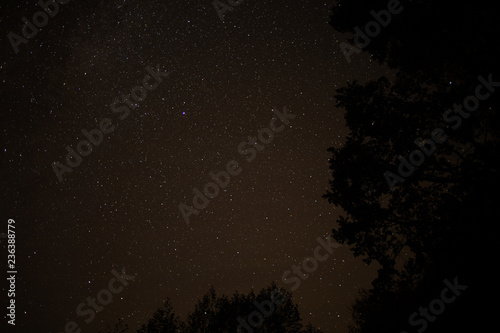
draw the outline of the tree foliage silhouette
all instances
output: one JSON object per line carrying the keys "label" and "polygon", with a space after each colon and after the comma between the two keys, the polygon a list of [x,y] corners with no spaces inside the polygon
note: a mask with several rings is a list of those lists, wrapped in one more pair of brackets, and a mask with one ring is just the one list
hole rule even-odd
{"label": "tree foliage silhouette", "polygon": [[140,328],[136,333],[158,332],[167,333],[177,333],[182,328],[182,324],[178,316],[176,316],[173,308],[168,297],[163,306],[157,309],[147,323]]}
{"label": "tree foliage silhouette", "polygon": [[[291,293],[282,288],[278,288],[274,282],[267,287],[263,289],[256,295],[253,290],[246,294],[236,292],[230,297],[223,295],[218,297],[213,287],[196,302],[193,312],[189,313],[185,322],[178,318],[168,298],[164,305],[155,311],[147,323],[140,328],[136,333],[213,333],[236,332],[239,326],[243,333],[322,333],[310,324],[304,327],[298,309],[298,305],[293,303]],[[263,320],[259,324],[259,319],[249,320],[249,315],[257,311],[261,314]],[[276,304],[271,300],[278,290],[282,298],[274,298]],[[104,333],[122,333],[126,331],[113,331],[109,329]],[[122,329],[122,325],[117,325],[117,329]],[[246,327],[240,323],[246,322]]]}
{"label": "tree foliage silhouette", "polygon": [[[482,294],[488,294],[488,254],[495,252],[493,234],[489,231],[500,218],[495,205],[500,199],[498,192],[499,185],[500,119],[498,115],[499,92],[491,92],[487,99],[480,101],[478,109],[462,119],[460,126],[453,128],[452,123],[444,121],[445,112],[463,102],[465,97],[475,94],[479,75],[496,82],[500,81],[499,61],[500,49],[498,43],[491,43],[500,27],[491,7],[481,1],[458,5],[449,1],[434,2],[421,0],[401,1],[404,11],[392,17],[391,21],[363,50],[382,63],[398,71],[392,81],[384,77],[362,84],[354,81],[336,91],[337,106],[345,111],[346,124],[350,131],[343,146],[328,148],[332,155],[329,161],[332,175],[325,198],[344,210],[331,234],[340,243],[347,244],[356,256],[361,256],[367,263],[378,262],[381,267],[372,289],[362,292],[353,308],[354,332],[373,332],[397,330],[407,323],[408,315],[437,294],[444,277],[458,276],[477,288],[470,292],[470,298],[480,303]],[[330,24],[340,32],[351,32],[356,25],[363,30],[366,23],[374,20],[369,11],[387,9],[387,1],[341,0],[334,6]],[[397,175],[401,157],[407,159],[415,149],[432,151],[413,172],[391,190],[383,173],[390,171]],[[435,129],[441,129],[447,138],[432,149],[429,141]],[[469,304],[469,308],[457,308],[456,312],[468,317],[473,310]]]}
{"label": "tree foliage silhouette", "polygon": [[217,297],[213,288],[198,301],[193,312],[188,315],[185,332],[193,333],[212,332],[235,332],[240,323],[238,318],[248,323],[248,316],[253,312],[258,310],[255,303],[270,302],[273,290],[279,290],[285,299],[284,303],[279,305],[273,304],[273,308],[269,317],[264,317],[263,323],[259,326],[254,328],[250,326],[254,332],[274,332],[293,333],[291,332],[303,333],[302,329],[301,318],[298,310],[298,306],[291,301],[292,294],[283,289],[279,288],[274,283],[269,286],[261,290],[257,296],[253,291],[246,295],[235,292],[230,298],[226,296]]}
{"label": "tree foliage silhouette", "polygon": [[[500,45],[491,42],[497,37],[500,26],[496,13],[489,2],[482,0],[459,3],[449,0],[438,1],[424,0],[400,0],[401,13],[392,16],[389,24],[385,27],[381,27],[379,34],[371,38],[369,44],[363,49],[379,62],[404,72],[420,82],[460,81],[473,79],[480,73],[496,72],[498,68],[496,57],[500,51]],[[389,0],[337,0],[330,17],[330,25],[336,30],[343,33],[354,33],[354,27],[358,26],[363,32],[367,23],[375,20],[371,13],[387,9]],[[349,40],[354,45],[353,39]]]}

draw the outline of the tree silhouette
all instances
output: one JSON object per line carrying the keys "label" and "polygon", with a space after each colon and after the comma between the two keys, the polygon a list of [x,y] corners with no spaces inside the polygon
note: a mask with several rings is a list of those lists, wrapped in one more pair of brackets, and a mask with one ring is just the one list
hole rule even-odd
{"label": "tree silhouette", "polygon": [[[486,81],[500,82],[498,59],[500,52],[499,45],[489,42],[500,28],[490,6],[480,1],[457,6],[448,1],[437,2],[419,1],[400,1],[405,10],[392,17],[391,21],[363,50],[379,61],[398,71],[393,80],[383,77],[362,85],[354,81],[336,91],[337,106],[345,111],[346,124],[350,131],[344,145],[328,148],[332,155],[329,161],[332,175],[325,198],[344,210],[332,232],[336,241],[349,245],[355,256],[361,256],[367,263],[378,262],[381,267],[372,289],[363,291],[353,307],[354,326],[352,332],[402,331],[408,324],[408,315],[440,293],[443,279],[458,276],[465,283],[473,286],[465,297],[468,301],[454,307],[454,314],[428,328],[432,331],[463,329],[463,320],[475,313],[482,318],[494,315],[486,308],[473,307],[474,302],[482,303],[492,281],[488,271],[490,255],[495,251],[492,227],[500,218],[495,205],[499,200],[499,183],[500,119],[498,115],[499,94],[491,90],[488,97],[480,101],[478,109],[454,123],[447,120],[445,115],[457,115],[455,104],[463,104],[466,97],[476,95],[481,76]],[[352,32],[355,25],[363,29],[365,24],[375,19],[369,11],[386,9],[388,1],[339,0],[334,8],[330,24],[340,32]],[[407,164],[413,155],[414,167]],[[477,320],[474,324],[477,331],[479,324]],[[423,157],[421,164],[417,156]]]}
{"label": "tree silhouette", "polygon": [[[261,290],[257,296],[253,291],[246,295],[235,292],[231,298],[225,296],[217,297],[213,288],[198,301],[193,312],[188,315],[185,332],[193,333],[210,332],[235,332],[239,326],[242,331],[246,333],[249,329],[254,332],[282,332],[284,333],[301,332],[302,326],[297,304],[293,304],[290,293],[272,283],[271,285]],[[276,304],[272,302],[272,296],[274,290],[278,290],[285,300],[282,304]],[[256,312],[261,313],[251,318],[250,315]]]}
{"label": "tree silhouette", "polygon": [[[246,294],[236,292],[230,297],[223,295],[218,297],[213,287],[196,302],[193,312],[189,313],[185,322],[180,321],[168,298],[163,306],[156,310],[146,324],[144,324],[136,333],[216,333],[232,332],[257,333],[322,333],[310,324],[304,327],[297,305],[293,303],[291,293],[282,288],[278,288],[274,282],[267,287],[263,289],[256,296],[253,290]],[[115,331],[109,329],[103,333],[121,333],[125,332],[120,322]]]}
{"label": "tree silhouette", "polygon": [[[491,5],[485,1],[471,1],[459,4],[450,0],[438,1],[422,0],[400,0],[398,8],[402,8],[401,13],[391,15],[390,22],[375,36],[370,38],[370,43],[361,50],[368,52],[373,58],[394,68],[409,74],[413,78],[421,82],[439,82],[443,80],[455,82],[465,80],[469,81],[481,73],[498,72],[498,64],[496,57],[500,52],[500,45],[493,43],[500,28],[500,24]],[[356,26],[365,33],[365,25],[371,21],[377,21],[370,12],[378,13],[382,10],[387,10],[389,0],[338,0],[332,10],[330,25],[339,32],[353,33]],[[353,38],[349,42],[354,45]]]}
{"label": "tree silhouette", "polygon": [[140,328],[137,333],[157,332],[166,333],[177,333],[182,328],[182,324],[179,318],[175,314],[173,307],[170,303],[170,299],[168,297],[163,306],[156,310],[152,316],[147,323]]}

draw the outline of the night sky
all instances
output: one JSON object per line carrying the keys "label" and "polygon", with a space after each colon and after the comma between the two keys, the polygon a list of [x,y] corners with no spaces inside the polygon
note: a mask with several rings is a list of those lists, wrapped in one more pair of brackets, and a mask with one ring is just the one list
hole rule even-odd
{"label": "night sky", "polygon": [[[1,114],[2,129],[0,143],[2,195],[0,233],[6,233],[8,218],[16,221],[16,325],[11,332],[62,332],[67,321],[76,321],[83,332],[95,332],[123,317],[133,330],[142,325],[168,296],[182,319],[192,310],[196,301],[213,285],[218,295],[262,289],[274,281],[290,290],[291,285],[282,283],[282,273],[313,254],[318,238],[329,236],[340,211],[320,197],[327,191],[329,176],[327,147],[342,145],[347,134],[342,111],[335,107],[334,90],[355,79],[364,82],[387,72],[364,53],[355,55],[349,64],[338,46],[350,36],[338,34],[328,23],[334,1],[243,1],[221,20],[210,0],[196,1],[82,1],[59,5],[59,10],[36,35],[14,49],[7,36],[12,32],[21,36],[22,16],[31,19],[40,8],[35,1],[7,1],[0,5],[2,43],[0,54]],[[369,288],[378,267],[367,266],[344,246],[340,247],[292,293],[304,319],[326,332],[347,332],[350,308],[360,288]],[[229,184],[186,224],[178,205],[193,206],[193,189],[202,190],[211,180],[209,173],[222,171],[233,159],[242,172],[230,177]],[[87,325],[74,309],[88,297],[95,297],[122,268],[135,278]],[[93,138],[99,144],[59,180],[53,166],[66,164],[67,146],[77,151],[79,141],[87,140],[82,131],[90,132],[101,125],[109,132]],[[283,110],[296,116],[270,139],[263,131],[267,144],[248,144]],[[161,73],[145,81],[151,90],[134,90],[150,72]],[[256,151],[253,161],[237,150],[242,141],[244,148]],[[0,238],[3,263],[7,261],[7,238]],[[7,307],[7,283],[2,284],[2,308]],[[8,320],[3,309],[2,327]],[[81,144],[84,154],[88,146]]]}

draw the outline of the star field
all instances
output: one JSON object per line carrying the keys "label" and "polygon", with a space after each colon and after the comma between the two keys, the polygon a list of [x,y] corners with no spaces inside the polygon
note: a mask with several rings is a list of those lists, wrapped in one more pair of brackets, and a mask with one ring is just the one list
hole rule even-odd
{"label": "star field", "polygon": [[[221,21],[210,1],[70,1],[15,54],[7,37],[3,38],[0,56],[1,110],[2,224],[10,218],[16,220],[18,273],[17,328],[24,332],[62,332],[67,321],[75,320],[84,331],[95,332],[123,317],[133,329],[142,324],[169,296],[178,314],[184,317],[212,284],[219,295],[262,289],[274,280],[282,286],[282,273],[312,254],[318,237],[328,237],[339,213],[321,197],[329,184],[328,147],[343,144],[346,133],[342,111],[334,107],[335,89],[354,79],[364,82],[387,72],[361,53],[348,65],[337,45],[344,37],[327,25],[333,1],[309,4],[290,1],[242,2]],[[354,258],[348,248],[341,245],[293,294],[304,319],[326,332],[347,332],[349,309],[360,288],[367,288],[376,273],[376,267],[368,267],[358,258]],[[186,224],[178,207],[182,203],[192,206],[193,188],[201,189],[211,179],[208,173],[222,171],[230,160],[236,160],[241,170],[211,202]],[[75,315],[76,305],[106,287],[114,269],[120,272],[122,268],[135,277],[89,325]],[[53,162],[65,163],[66,146],[74,147],[85,138],[81,131],[97,128],[102,118],[109,118],[114,128],[72,172],[65,172],[61,183],[52,168]],[[249,163],[238,151],[239,144],[269,125],[274,109],[282,111],[285,106],[294,117]],[[114,100],[140,84],[149,67],[169,73],[141,102],[137,102],[123,121],[110,107]],[[22,16],[30,17],[40,9],[34,2],[23,1],[1,6],[3,37],[11,31],[20,34]]]}

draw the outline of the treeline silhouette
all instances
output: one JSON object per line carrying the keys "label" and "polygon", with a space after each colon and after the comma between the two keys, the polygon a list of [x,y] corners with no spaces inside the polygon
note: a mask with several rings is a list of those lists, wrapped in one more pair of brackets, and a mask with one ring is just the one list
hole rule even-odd
{"label": "treeline silhouette", "polygon": [[[282,288],[278,288],[275,283],[271,283],[268,287],[264,288],[256,295],[253,290],[247,294],[236,292],[230,297],[223,295],[218,297],[213,287],[195,304],[193,312],[189,313],[185,322],[177,316],[169,298],[166,300],[162,307],[158,308],[141,328],[135,332],[140,333],[222,333],[226,332],[257,333],[271,332],[282,333],[323,333],[318,329],[314,328],[310,323],[304,326],[298,309],[298,305],[293,303],[291,293]],[[102,333],[122,333],[131,332],[128,325],[121,319],[112,327],[108,326]]]}
{"label": "treeline silhouette", "polygon": [[[354,324],[350,329],[351,333],[380,332],[446,332],[487,329],[494,319],[492,295],[496,293],[493,281],[495,232],[499,217],[499,146],[500,46],[497,42],[500,23],[492,3],[482,1],[461,2],[420,0],[401,0],[399,5],[405,8],[363,46],[354,41],[354,26],[365,32],[366,23],[376,20],[371,10],[379,16],[388,8],[389,0],[339,0],[333,8],[330,24],[338,32],[353,32],[348,42],[381,63],[396,71],[395,78],[382,77],[364,84],[354,81],[336,90],[337,106],[345,111],[346,124],[350,131],[344,145],[330,148],[332,177],[325,199],[344,210],[331,234],[339,243],[348,245],[356,256],[360,256],[368,263],[377,262],[381,267],[371,289],[363,291],[353,307]],[[453,302],[445,302],[452,294],[443,281],[453,282],[456,277],[459,284],[467,286]],[[352,53],[352,59],[362,54]]]}

